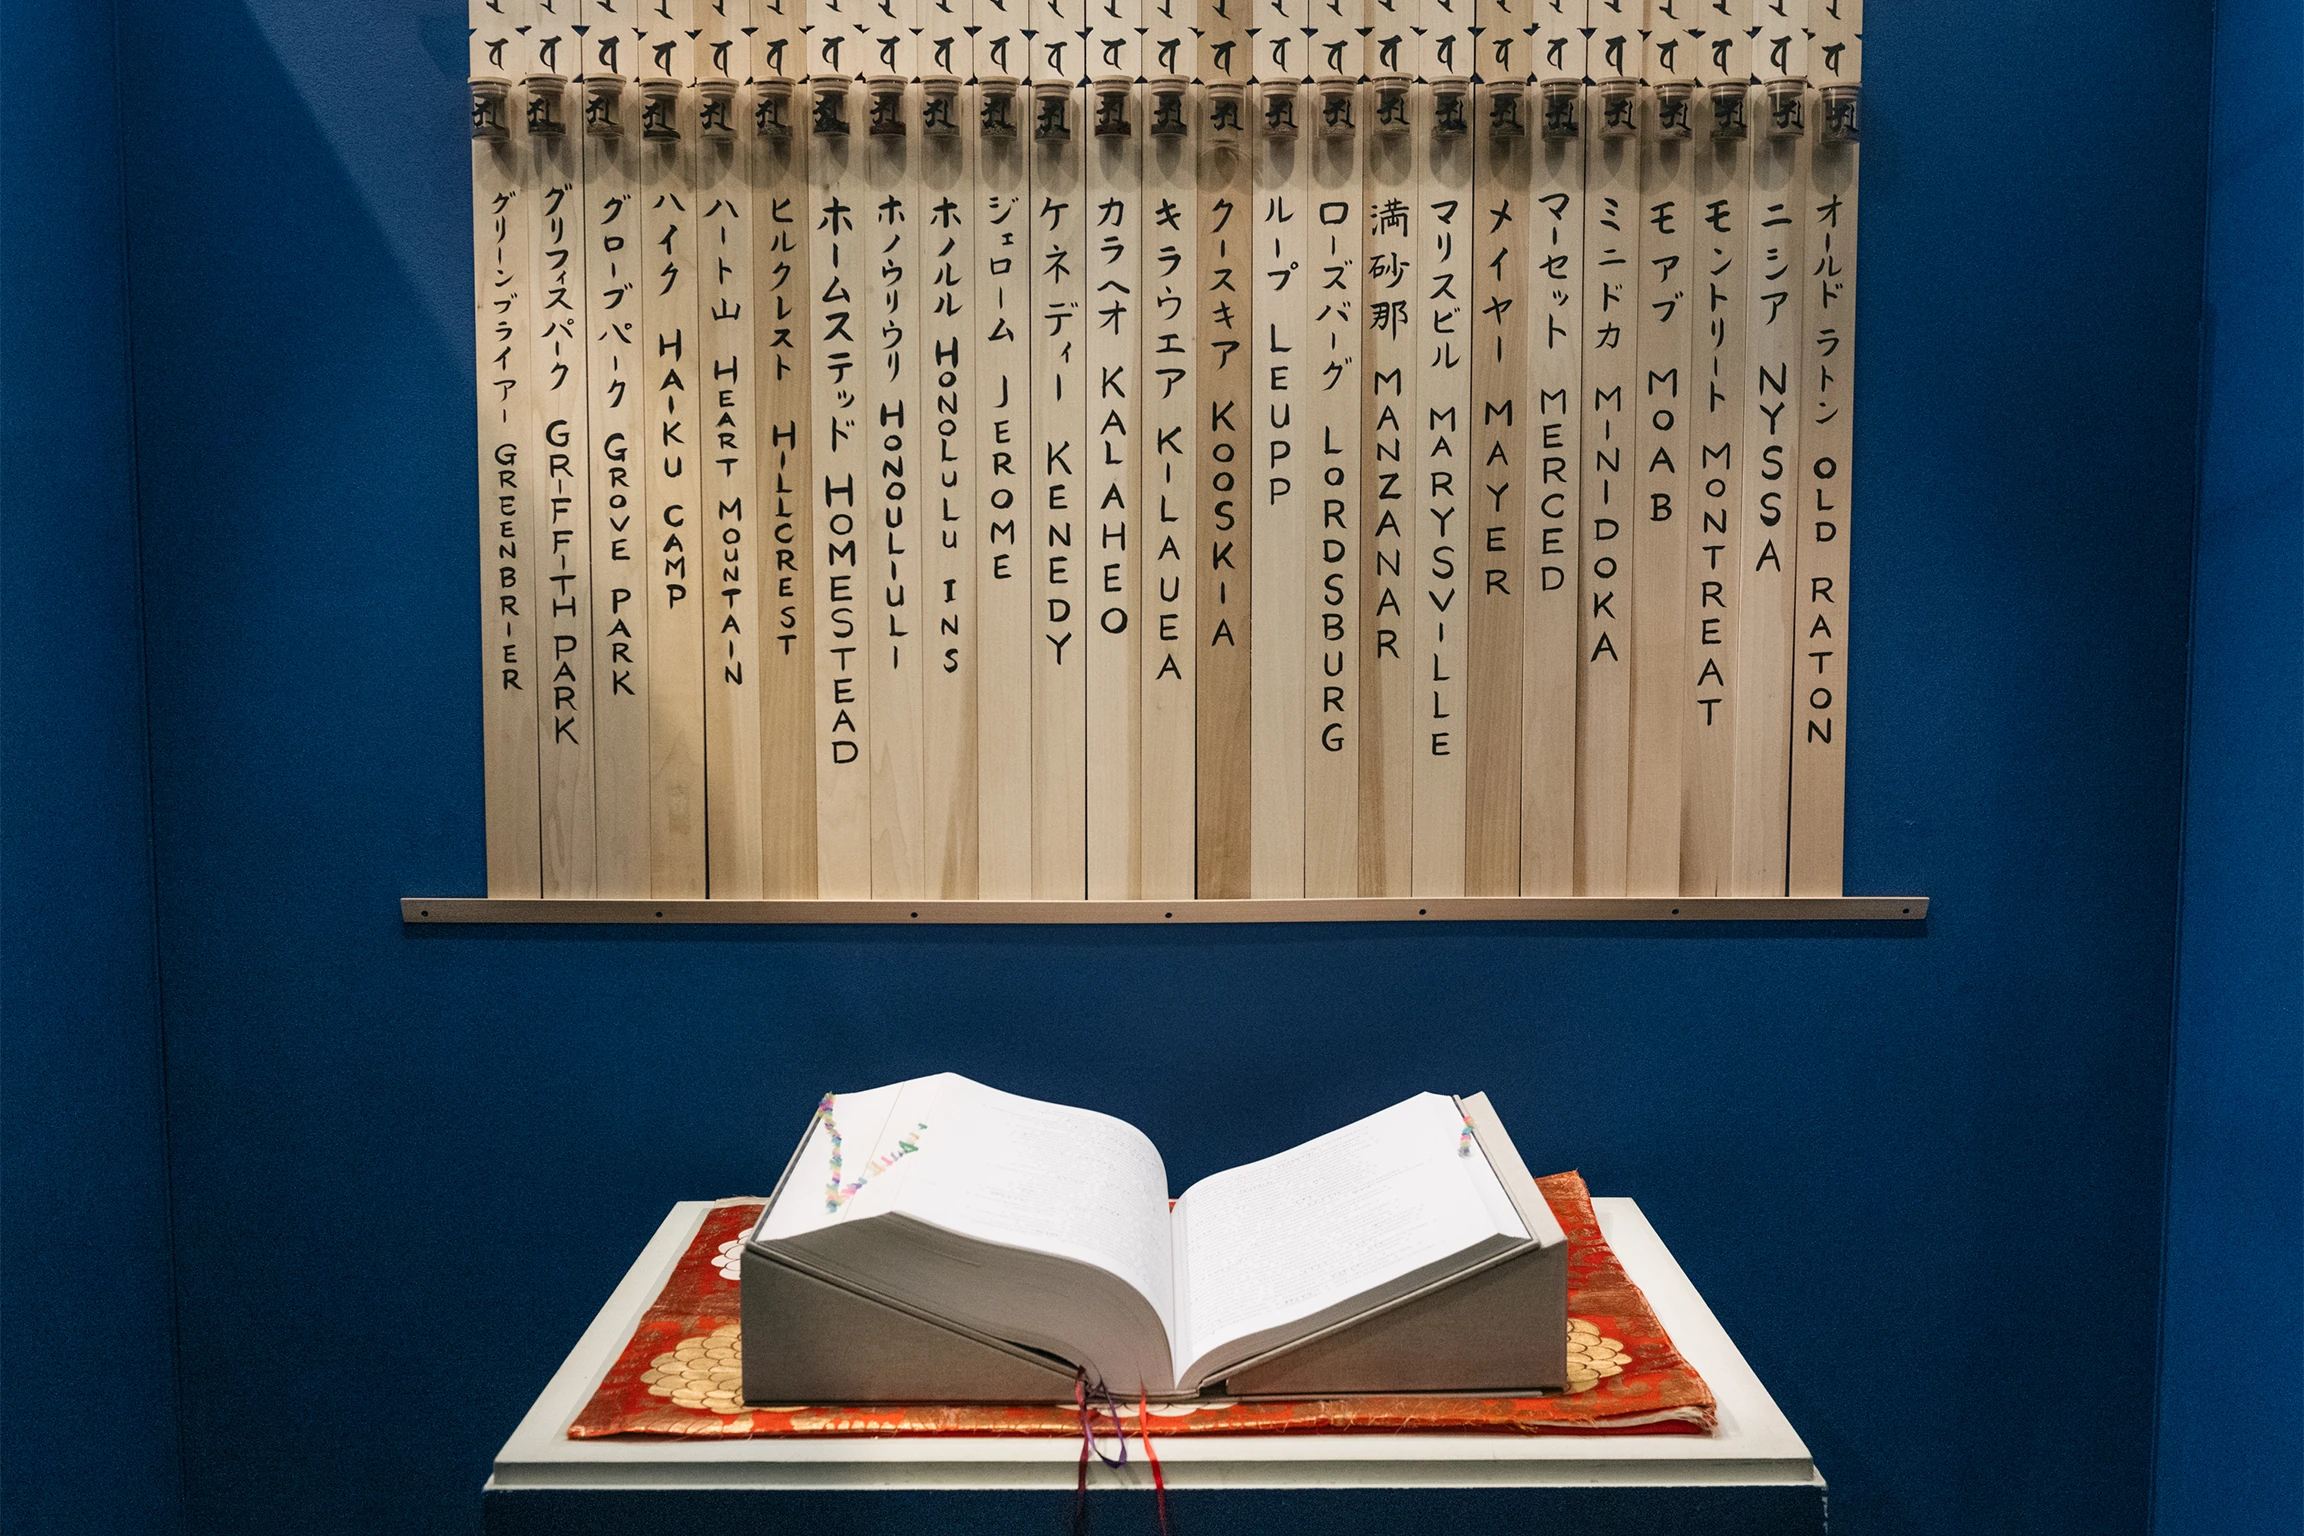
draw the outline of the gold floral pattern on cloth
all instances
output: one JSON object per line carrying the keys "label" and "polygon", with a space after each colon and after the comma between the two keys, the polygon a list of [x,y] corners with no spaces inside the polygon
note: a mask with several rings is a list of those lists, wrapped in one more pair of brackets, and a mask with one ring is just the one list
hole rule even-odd
{"label": "gold floral pattern on cloth", "polygon": [[[1568,1172],[1536,1181],[1568,1237],[1568,1385],[1565,1391],[1534,1396],[1374,1395],[1291,1401],[1200,1400],[1151,1406],[1154,1435],[1314,1432],[1709,1433],[1717,1419],[1709,1388],[1678,1352],[1601,1234],[1581,1176]],[[748,1408],[742,1401],[739,1262],[742,1240],[762,1209],[759,1201],[731,1202],[712,1208],[625,1348],[567,1432],[572,1439],[625,1435],[702,1437],[1078,1436],[1078,1417],[1073,1403],[965,1405],[765,1405]],[[1131,1435],[1135,1432],[1137,1405],[1118,1408]]]}
{"label": "gold floral pattern on cloth", "polygon": [[652,1358],[649,1370],[639,1376],[650,1396],[669,1399],[675,1406],[727,1414],[743,1412],[740,1325],[731,1323],[713,1330],[710,1334],[684,1339],[675,1349]]}

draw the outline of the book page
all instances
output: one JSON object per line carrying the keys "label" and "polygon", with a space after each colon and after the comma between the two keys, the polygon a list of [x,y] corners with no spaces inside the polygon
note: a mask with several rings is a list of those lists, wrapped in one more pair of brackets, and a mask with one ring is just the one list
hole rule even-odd
{"label": "book page", "polygon": [[1484,1155],[1464,1139],[1465,1121],[1452,1099],[1428,1092],[1276,1156],[1211,1176],[1188,1189],[1175,1208],[1178,1373],[1228,1342],[1301,1321],[1484,1242],[1528,1236]]}
{"label": "book page", "polygon": [[[765,1214],[757,1235],[767,1242],[895,1212],[971,1238],[1055,1255],[1096,1266],[1120,1278],[1146,1297],[1172,1339],[1174,1324],[1166,1174],[1157,1150],[1139,1130],[1113,1117],[1000,1092],[954,1074],[941,1074],[882,1089],[836,1096],[829,1121],[819,1120],[783,1194]],[[841,1134],[842,1187],[875,1168],[851,1194],[828,1200],[830,1129]]]}

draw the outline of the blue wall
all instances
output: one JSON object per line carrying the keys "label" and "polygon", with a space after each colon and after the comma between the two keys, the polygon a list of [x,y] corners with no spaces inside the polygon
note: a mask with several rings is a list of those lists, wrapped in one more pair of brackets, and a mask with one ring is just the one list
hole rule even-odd
{"label": "blue wall", "polygon": [[[487,1458],[671,1199],[765,1187],[816,1092],[944,1067],[1127,1115],[1161,1141],[1178,1184],[1424,1086],[1490,1088],[1536,1161],[1639,1197],[1819,1455],[1846,1533],[2140,1531],[2145,1527],[2173,973],[2206,133],[2164,133],[2147,156],[2102,128],[2103,81],[2126,78],[2126,39],[2146,35],[2175,101],[2207,85],[2206,5],[2107,0],[2088,28],[1978,0],[1879,10],[1869,36],[1849,889],[1936,897],[1927,933],[1605,930],[604,934],[404,932],[395,898],[481,888],[461,10],[445,4],[123,0],[126,79],[193,81],[215,109],[125,146],[153,796],[190,1506],[196,1529],[241,1533],[468,1529]],[[1987,25],[2015,35],[1981,66],[1964,40]]]}
{"label": "blue wall", "polygon": [[[2156,1500],[2160,1536],[2284,1536],[2304,1523],[2304,664],[2304,146],[2294,96],[2304,65],[2304,23],[2293,0],[2226,0],[2218,7],[2207,255],[2201,494],[2197,525],[2191,689]],[[2197,1366],[2198,1341],[2212,1335],[2247,1341],[2247,1383]]]}
{"label": "blue wall", "polygon": [[0,1396],[0,1527],[21,1536],[180,1529],[169,1229],[166,1197],[121,209],[121,155],[111,6],[75,0],[12,0],[2,13],[0,143],[0,345],[9,369],[0,411],[0,851],[0,1348],[9,1385]]}

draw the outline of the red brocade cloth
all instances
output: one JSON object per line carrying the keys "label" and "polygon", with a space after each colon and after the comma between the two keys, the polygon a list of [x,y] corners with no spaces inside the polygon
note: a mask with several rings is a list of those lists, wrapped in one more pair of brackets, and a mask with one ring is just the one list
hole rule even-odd
{"label": "red brocade cloth", "polygon": [[[1567,1236],[1571,1360],[1571,1390],[1542,1396],[1358,1396],[1296,1401],[1210,1401],[1151,1405],[1151,1429],[1158,1436],[1298,1432],[1709,1433],[1717,1422],[1710,1389],[1679,1353],[1603,1238],[1582,1178],[1572,1171],[1536,1181]],[[830,1406],[788,1405],[745,1408],[733,1380],[740,1361],[739,1286],[723,1247],[741,1241],[759,1217],[758,1202],[712,1208],[614,1365],[568,1431],[570,1439],[623,1435],[733,1437],[962,1435],[1080,1437],[1080,1416],[1074,1404]],[[1137,1405],[1123,1404],[1120,1417],[1133,1430]]]}

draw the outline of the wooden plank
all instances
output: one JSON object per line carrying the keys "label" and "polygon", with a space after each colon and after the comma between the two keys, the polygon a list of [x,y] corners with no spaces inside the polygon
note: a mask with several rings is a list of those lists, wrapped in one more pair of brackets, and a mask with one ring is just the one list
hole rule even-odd
{"label": "wooden plank", "polygon": [[476,389],[484,806],[488,891],[500,897],[536,896],[541,890],[537,691],[542,685],[535,663],[537,597],[529,561],[536,483],[526,461],[531,407],[527,162],[525,92],[512,80],[521,40],[510,4],[471,0],[469,33],[474,127],[471,147],[475,291]]}
{"label": "wooden plank", "polygon": [[[1360,294],[1364,218],[1359,92],[1362,10],[1358,0],[1317,0],[1312,38],[1316,79],[1305,131],[1311,162],[1306,383],[1309,387],[1306,478],[1312,518],[1307,550],[1305,642],[1310,649],[1304,724],[1304,894],[1342,898],[1359,892],[1361,661],[1359,636],[1362,524],[1359,433],[1363,404]],[[1339,102],[1348,115],[1341,127],[1329,121]]]}
{"label": "wooden plank", "polygon": [[1627,894],[1643,896],[1675,894],[1680,886],[1680,826],[1688,657],[1685,579],[1691,521],[1688,478],[1693,329],[1693,155],[1688,114],[1694,39],[1662,13],[1671,0],[1650,0],[1639,148],[1639,257],[1633,290],[1637,340],[1631,531],[1635,611],[1632,625]]}
{"label": "wooden plank", "polygon": [[814,536],[809,292],[808,108],[799,0],[760,0],[754,13],[754,346],[758,409],[759,489],[772,561],[767,564],[761,650],[762,888],[768,898],[812,898],[817,882],[816,706],[816,585],[822,557]]}
{"label": "wooden plank", "polygon": [[1306,608],[1308,349],[1305,271],[1309,223],[1308,153],[1297,130],[1304,45],[1301,0],[1255,0],[1257,81],[1251,90],[1251,289],[1250,488],[1252,496],[1252,605],[1259,622],[1251,678],[1250,893],[1257,897],[1296,897],[1304,892],[1304,780],[1307,667]]}
{"label": "wooden plank", "polygon": [[708,579],[698,397],[706,368],[697,327],[698,270],[692,5],[686,0],[663,0],[647,16],[641,39],[649,60],[643,80],[643,232],[651,271],[643,286],[643,414],[650,638],[648,683],[651,771],[650,893],[666,897],[707,895],[703,694],[703,613]]}
{"label": "wooden plank", "polygon": [[1787,874],[1788,894],[1805,897],[1838,895],[1841,891],[1848,714],[1850,529],[1856,284],[1862,0],[1815,0],[1810,68],[1820,92],[1811,96],[1812,168],[1805,208],[1805,368],[1795,595],[1795,656]]}
{"label": "wooden plank", "polygon": [[1253,329],[1251,190],[1245,120],[1248,65],[1246,19],[1233,0],[1201,0],[1203,96],[1197,153],[1196,384],[1201,428],[1195,489],[1199,559],[1198,622],[1200,659],[1197,701],[1197,891],[1202,897],[1245,898],[1250,891],[1251,723],[1253,537],[1249,453],[1249,344]]}
{"label": "wooden plank", "polygon": [[628,74],[639,45],[631,31],[602,23],[586,35],[584,176],[587,381],[590,395],[591,607],[595,664],[592,726],[596,889],[602,897],[643,897],[650,889],[650,777],[647,694],[646,534],[640,476],[644,474],[642,288],[649,264],[641,230],[639,94]]}
{"label": "wooden plank", "polygon": [[918,93],[914,87],[917,6],[906,0],[876,6],[862,150],[867,201],[859,210],[867,316],[862,333],[866,454],[863,582],[867,599],[870,726],[871,875],[873,895],[911,899],[926,892],[924,676],[930,626],[923,591],[924,496],[920,231],[922,216],[915,159]]}
{"label": "wooden plank", "polygon": [[1085,467],[1089,378],[1084,282],[1087,247],[1084,138],[1079,91],[1081,0],[1048,0],[1033,39],[1034,94],[1030,149],[1031,183],[1032,512],[1030,565],[1033,588],[1032,731],[1032,893],[1039,899],[1079,899],[1086,889],[1086,669],[1082,637],[1089,597]]}
{"label": "wooden plank", "polygon": [[1032,665],[1030,445],[1029,208],[1027,178],[1030,103],[1014,96],[1015,70],[1022,66],[1025,41],[1004,8],[1012,0],[977,0],[974,50],[978,77],[1006,84],[977,87],[975,135],[978,236],[976,389],[978,404],[976,448],[984,510],[977,561],[980,649],[978,680],[978,884],[981,897],[1026,898],[1032,891]]}
{"label": "wooden plank", "polygon": [[958,899],[978,895],[980,649],[975,594],[981,532],[976,446],[980,412],[975,384],[977,228],[979,210],[974,178],[976,131],[954,67],[967,68],[964,2],[929,0],[930,27],[948,30],[934,40],[925,62],[951,96],[940,114],[953,124],[951,133],[931,132],[926,106],[922,122],[924,404],[923,447],[928,515],[923,531],[924,612],[930,629],[924,673],[926,893]]}
{"label": "wooden plank", "polygon": [[529,463],[537,478],[536,525],[531,545],[537,600],[540,882],[544,897],[578,897],[596,894],[593,776],[593,638],[591,615],[589,408],[584,327],[586,223],[583,217],[581,102],[569,79],[581,67],[572,0],[538,0],[528,32],[531,282],[530,289],[531,373]]}
{"label": "wooden plank", "polygon": [[1406,383],[1414,368],[1415,140],[1410,124],[1416,39],[1411,22],[1413,0],[1369,0],[1371,82],[1366,95],[1368,121],[1363,179],[1366,210],[1362,303],[1365,365],[1359,472],[1368,523],[1362,547],[1359,626],[1362,715],[1359,762],[1359,894],[1403,897],[1410,891],[1416,680],[1411,626],[1410,533],[1414,520],[1407,453],[1413,402]]}
{"label": "wooden plank", "polygon": [[1575,890],[1579,585],[1582,521],[1585,174],[1588,115],[1584,110],[1584,0],[1539,0],[1536,38],[1539,105],[1533,113],[1541,140],[1532,153],[1531,297],[1542,319],[1531,319],[1529,332],[1533,434],[1523,618],[1520,890],[1531,896],[1568,896]]}
{"label": "wooden plank", "polygon": [[1096,0],[1089,10],[1088,59],[1091,82],[1084,104],[1087,241],[1083,251],[1087,370],[1085,462],[1083,641],[1087,692],[1087,890],[1091,898],[1127,898],[1142,894],[1143,735],[1141,653],[1144,630],[1142,438],[1145,208],[1143,116],[1133,82],[1140,73],[1141,7],[1137,0]]}
{"label": "wooden plank", "polygon": [[[1686,586],[1690,659],[1684,709],[1681,893],[1711,897],[1731,893],[1735,722],[1739,699],[1737,601],[1741,588],[1744,523],[1740,448],[1749,389],[1746,352],[1750,123],[1742,114],[1749,72],[1750,0],[1707,0],[1703,46],[1698,53],[1693,198],[1701,219],[1695,231],[1693,286],[1701,294],[1689,405],[1693,434],[1689,497],[1698,522],[1691,530]],[[1726,96],[1716,109],[1715,91]]]}
{"label": "wooden plank", "polygon": [[1511,29],[1511,11],[1492,3],[1481,14],[1496,17],[1482,43],[1482,67],[1498,72],[1497,82],[1483,85],[1472,121],[1475,157],[1471,338],[1473,391],[1471,489],[1466,528],[1468,637],[1465,730],[1465,892],[1470,895],[1516,895],[1520,891],[1523,726],[1521,721],[1530,422],[1528,317],[1530,244],[1543,212],[1534,206],[1525,67],[1511,49],[1526,40]]}
{"label": "wooden plank", "polygon": [[1412,601],[1416,685],[1412,783],[1411,892],[1424,897],[1462,895],[1465,882],[1465,682],[1469,635],[1465,594],[1473,472],[1471,337],[1474,225],[1468,68],[1472,50],[1468,16],[1455,11],[1452,0],[1420,0],[1426,81],[1415,119],[1418,181],[1412,315],[1415,325],[1414,415],[1411,421]]}
{"label": "wooden plank", "polygon": [[1232,924],[1236,923],[1540,921],[1609,922],[1856,922],[1918,924],[1928,919],[1929,898],[1886,896],[1823,898],[1382,898],[1073,902],[998,901],[908,902],[861,900],[769,901],[547,901],[521,899],[406,897],[401,902],[402,921],[415,927],[481,923],[682,925],[695,923],[833,925]]}
{"label": "wooden plank", "polygon": [[1188,0],[1150,0],[1148,37],[1154,109],[1162,82],[1169,84],[1180,133],[1154,132],[1144,151],[1146,230],[1142,406],[1145,620],[1140,655],[1143,762],[1141,809],[1144,895],[1171,899],[1191,896],[1195,883],[1197,631],[1194,470],[1197,461],[1196,356],[1197,205],[1192,126],[1201,114],[1197,92],[1188,83],[1197,66],[1197,37]]}
{"label": "wooden plank", "polygon": [[764,894],[762,873],[761,598],[768,571],[765,509],[758,474],[763,446],[757,441],[759,362],[755,349],[752,194],[745,106],[738,93],[749,66],[744,30],[750,16],[740,0],[699,0],[697,182],[699,399],[697,454],[699,478],[697,574],[704,619],[705,776],[708,878],[713,897],[756,898]]}
{"label": "wooden plank", "polygon": [[853,900],[871,891],[869,727],[868,599],[862,587],[869,574],[858,554],[868,538],[864,394],[867,226],[860,208],[869,201],[860,143],[862,91],[844,67],[861,53],[855,38],[830,14],[811,31],[810,193],[812,498],[818,551],[816,748],[818,895]]}
{"label": "wooden plank", "polygon": [[1748,247],[1747,352],[1750,385],[1742,444],[1744,524],[1740,590],[1737,595],[1739,692],[1735,728],[1731,888],[1736,895],[1773,895],[1785,892],[1792,659],[1794,532],[1801,418],[1791,392],[1802,364],[1803,208],[1808,139],[1780,132],[1768,103],[1768,85],[1804,78],[1806,66],[1805,0],[1762,0],[1755,67],[1764,79],[1748,101],[1753,185]]}
{"label": "wooden plank", "polygon": [[1579,635],[1576,892],[1583,895],[1610,896],[1626,894],[1630,795],[1630,640],[1634,615],[1632,577],[1633,402],[1636,398],[1638,145],[1636,88],[1625,71],[1637,56],[1637,0],[1592,0],[1592,70],[1601,82],[1588,94],[1583,460]]}

